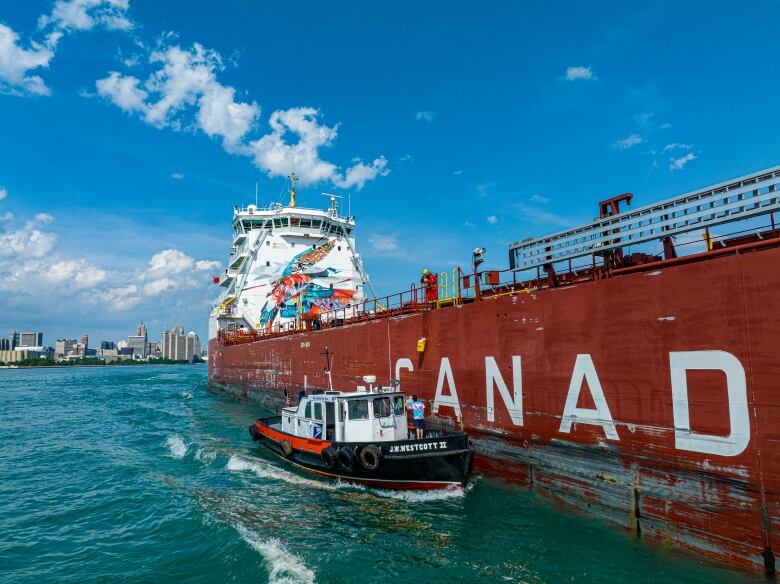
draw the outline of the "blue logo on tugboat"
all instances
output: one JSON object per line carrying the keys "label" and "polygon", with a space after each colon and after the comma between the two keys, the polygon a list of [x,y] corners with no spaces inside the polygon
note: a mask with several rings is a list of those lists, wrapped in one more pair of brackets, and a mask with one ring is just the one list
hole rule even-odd
{"label": "blue logo on tugboat", "polygon": [[318,439],[322,439],[322,434],[323,426],[322,424],[318,424],[314,423],[316,424],[312,424],[312,434],[313,438]]}

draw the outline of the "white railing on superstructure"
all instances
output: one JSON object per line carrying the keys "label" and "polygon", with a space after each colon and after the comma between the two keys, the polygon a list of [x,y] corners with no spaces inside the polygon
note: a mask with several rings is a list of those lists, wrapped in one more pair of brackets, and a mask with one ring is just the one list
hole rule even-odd
{"label": "white railing on superstructure", "polygon": [[510,265],[513,270],[520,271],[607,251],[632,244],[638,244],[713,226],[768,214],[780,210],[779,190],[780,180],[780,166],[772,168],[657,203],[615,215],[600,218],[589,224],[540,238],[531,238],[510,244]]}

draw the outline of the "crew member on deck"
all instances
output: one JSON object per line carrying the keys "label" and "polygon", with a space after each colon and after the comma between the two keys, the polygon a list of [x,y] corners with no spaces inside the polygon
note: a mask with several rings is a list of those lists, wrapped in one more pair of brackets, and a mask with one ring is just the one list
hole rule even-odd
{"label": "crew member on deck", "polygon": [[426,299],[431,308],[435,308],[438,300],[438,279],[437,274],[431,273],[427,268],[423,270],[422,276],[420,281],[426,292]]}
{"label": "crew member on deck", "polygon": [[409,404],[409,409],[411,410],[416,430],[416,435],[417,439],[424,439],[425,423],[424,414],[425,406],[424,402],[420,401],[416,395],[413,395]]}

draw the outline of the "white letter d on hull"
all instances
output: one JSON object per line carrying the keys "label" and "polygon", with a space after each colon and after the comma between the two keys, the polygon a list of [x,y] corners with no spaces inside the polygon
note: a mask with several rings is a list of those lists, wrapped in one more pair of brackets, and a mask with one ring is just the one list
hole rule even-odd
{"label": "white letter d on hull", "polygon": [[[737,456],[746,449],[750,440],[750,423],[747,399],[746,376],[740,361],[733,355],[725,351],[709,350],[708,351],[670,352],[670,364],[673,411],[675,430],[675,445],[677,449],[724,456]],[[725,373],[726,377],[730,426],[729,436],[722,436],[696,433],[691,430],[687,380],[687,370],[719,370]]]}

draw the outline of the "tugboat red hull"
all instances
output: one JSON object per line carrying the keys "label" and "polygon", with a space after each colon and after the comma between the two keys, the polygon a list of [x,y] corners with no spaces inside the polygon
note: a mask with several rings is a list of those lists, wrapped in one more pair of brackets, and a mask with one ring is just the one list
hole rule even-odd
{"label": "tugboat red hull", "polygon": [[[528,484],[556,499],[633,529],[636,533],[668,541],[731,564],[772,571],[780,540],[780,247],[767,247],[693,262],[676,261],[602,280],[487,300],[466,305],[227,346],[213,339],[209,346],[209,379],[212,386],[277,409],[283,402],[283,391],[329,386],[320,360],[326,346],[333,355],[333,384],[342,387],[357,387],[363,374],[375,374],[381,384],[398,377],[406,394],[417,394],[438,415],[463,426],[475,444],[481,467]],[[415,349],[421,336],[427,339],[423,353]]]}

